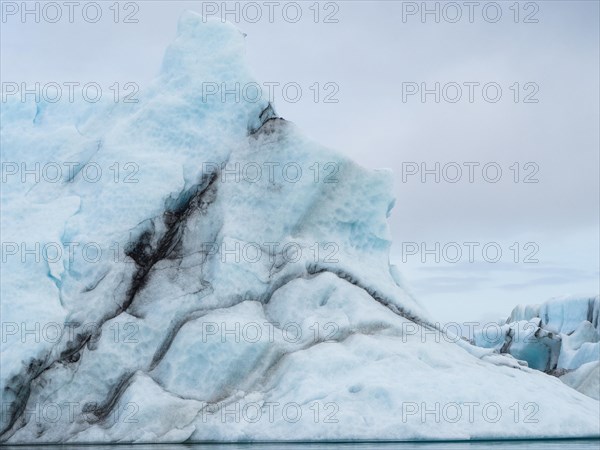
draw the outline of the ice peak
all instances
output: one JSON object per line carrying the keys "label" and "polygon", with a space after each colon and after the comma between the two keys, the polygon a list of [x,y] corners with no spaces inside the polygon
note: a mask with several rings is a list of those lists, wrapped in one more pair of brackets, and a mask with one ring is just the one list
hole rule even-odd
{"label": "ice peak", "polygon": [[186,10],[179,19],[176,38],[166,51],[162,66],[162,73],[170,78],[191,75],[196,79],[207,81],[218,74],[232,77],[246,71],[244,57],[245,49],[244,34],[233,25],[229,23],[224,23],[219,20],[204,17],[192,11]]}

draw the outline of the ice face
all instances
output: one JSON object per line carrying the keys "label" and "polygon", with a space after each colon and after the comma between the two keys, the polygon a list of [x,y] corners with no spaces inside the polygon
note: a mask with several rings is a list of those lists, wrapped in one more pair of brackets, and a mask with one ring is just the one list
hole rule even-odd
{"label": "ice face", "polygon": [[[390,238],[386,220],[392,205],[390,172],[365,170],[338,154],[305,138],[291,123],[280,118],[266,101],[253,102],[210,94],[210,83],[252,83],[244,58],[244,37],[235,27],[186,12],[181,19],[176,40],[167,50],[160,74],[137,104],[53,105],[9,104],[2,111],[2,161],[75,162],[76,170],[63,173],[59,181],[10,178],[2,191],[2,225],[4,240],[29,248],[58,248],[60,257],[30,260],[17,248],[2,266],[2,314],[3,326],[1,387],[3,407],[1,440],[11,442],[143,442],[201,440],[395,439],[578,436],[598,435],[598,403],[548,376],[521,366],[512,358],[442,337],[418,302],[401,287],[397,271],[388,262]],[[508,413],[516,402],[533,405],[537,422],[516,421],[506,412],[493,423],[479,409],[471,422],[466,409],[463,419],[433,427],[421,414],[423,408],[468,403],[493,403]],[[47,405],[60,405],[60,415],[47,418]],[[244,415],[258,410],[265,416],[255,422]],[[91,170],[99,168],[104,172],[98,179]]]}

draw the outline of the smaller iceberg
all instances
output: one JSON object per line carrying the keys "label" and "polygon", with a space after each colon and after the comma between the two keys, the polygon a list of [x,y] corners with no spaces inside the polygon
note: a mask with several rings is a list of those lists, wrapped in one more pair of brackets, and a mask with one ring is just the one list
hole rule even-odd
{"label": "smaller iceberg", "polygon": [[501,353],[507,353],[519,360],[526,362],[529,367],[557,376],[565,383],[583,393],[596,399],[600,398],[600,340],[599,323],[600,297],[565,297],[555,298],[538,305],[519,305],[514,308],[506,323],[500,326],[500,331],[492,336],[484,329],[474,332],[474,342],[477,346],[494,349]]}

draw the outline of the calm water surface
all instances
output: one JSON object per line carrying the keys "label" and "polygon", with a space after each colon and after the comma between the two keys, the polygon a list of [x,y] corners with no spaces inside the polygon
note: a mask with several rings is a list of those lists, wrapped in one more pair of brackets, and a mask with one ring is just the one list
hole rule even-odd
{"label": "calm water surface", "polygon": [[406,450],[507,450],[600,450],[600,440],[594,439],[568,440],[488,441],[454,442],[425,442],[419,443],[409,442],[335,443],[263,443],[201,444],[134,444],[112,445],[68,445],[60,446],[56,445],[40,446],[3,446],[2,448],[8,450],[24,450],[28,449],[45,450],[73,450],[77,449],[92,450],[123,450],[127,449],[138,450],[243,450],[261,449],[272,450],[278,449],[287,450],[323,450],[327,449],[344,450],[389,450],[393,449]]}

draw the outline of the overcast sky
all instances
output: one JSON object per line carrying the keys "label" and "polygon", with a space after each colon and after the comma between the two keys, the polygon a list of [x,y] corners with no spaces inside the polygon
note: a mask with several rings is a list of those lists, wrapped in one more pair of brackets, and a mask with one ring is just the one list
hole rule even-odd
{"label": "overcast sky", "polygon": [[[259,1],[226,17],[247,34],[248,60],[259,82],[299,83],[304,96],[296,103],[284,100],[282,90],[275,89],[275,107],[281,116],[298,124],[308,136],[345,154],[369,168],[392,168],[396,177],[395,193],[397,201],[390,220],[394,243],[390,260],[399,266],[413,292],[439,321],[456,321],[506,317],[517,303],[536,303],[564,294],[597,294],[599,290],[599,3],[595,1],[558,1],[522,2],[516,9],[513,2],[480,2],[471,12],[465,2],[427,2],[428,9],[439,8],[439,23],[433,13],[421,17],[421,2],[319,2],[298,2],[303,16],[293,24],[298,7],[282,0],[274,7],[272,24],[269,20],[269,5]],[[95,81],[109,86],[114,81],[134,81],[143,88],[158,72],[165,48],[174,37],[178,17],[185,8],[222,17],[222,2],[172,2],[162,1],[121,3],[119,23],[114,24],[112,2],[101,2],[102,18],[96,23],[87,23],[76,9],[73,23],[68,22],[68,7],[62,6],[63,18],[56,23],[9,15],[1,26],[1,81]],[[430,249],[447,248],[438,264],[430,254],[421,262],[422,242]],[[432,90],[440,82],[440,103],[434,102],[434,95],[407,94],[424,86]],[[421,180],[422,163],[432,170],[439,162],[441,181],[436,184],[433,173]],[[22,2],[2,2],[5,14],[11,7]],[[319,83],[319,102],[314,102],[315,82]],[[457,178],[456,166],[463,170],[455,184],[444,180]],[[455,103],[456,86],[461,87],[462,97]],[[494,264],[496,248],[502,249],[502,257]],[[129,13],[138,23],[122,23]],[[465,242],[473,242],[473,262]],[[464,253],[456,263],[456,244]],[[497,182],[493,182],[498,166],[503,171]],[[493,103],[498,85],[502,96]],[[473,171],[473,183],[469,182],[469,166]],[[263,16],[253,24],[258,9]],[[326,96],[338,103],[324,103]],[[469,102],[469,85],[474,99]]]}

